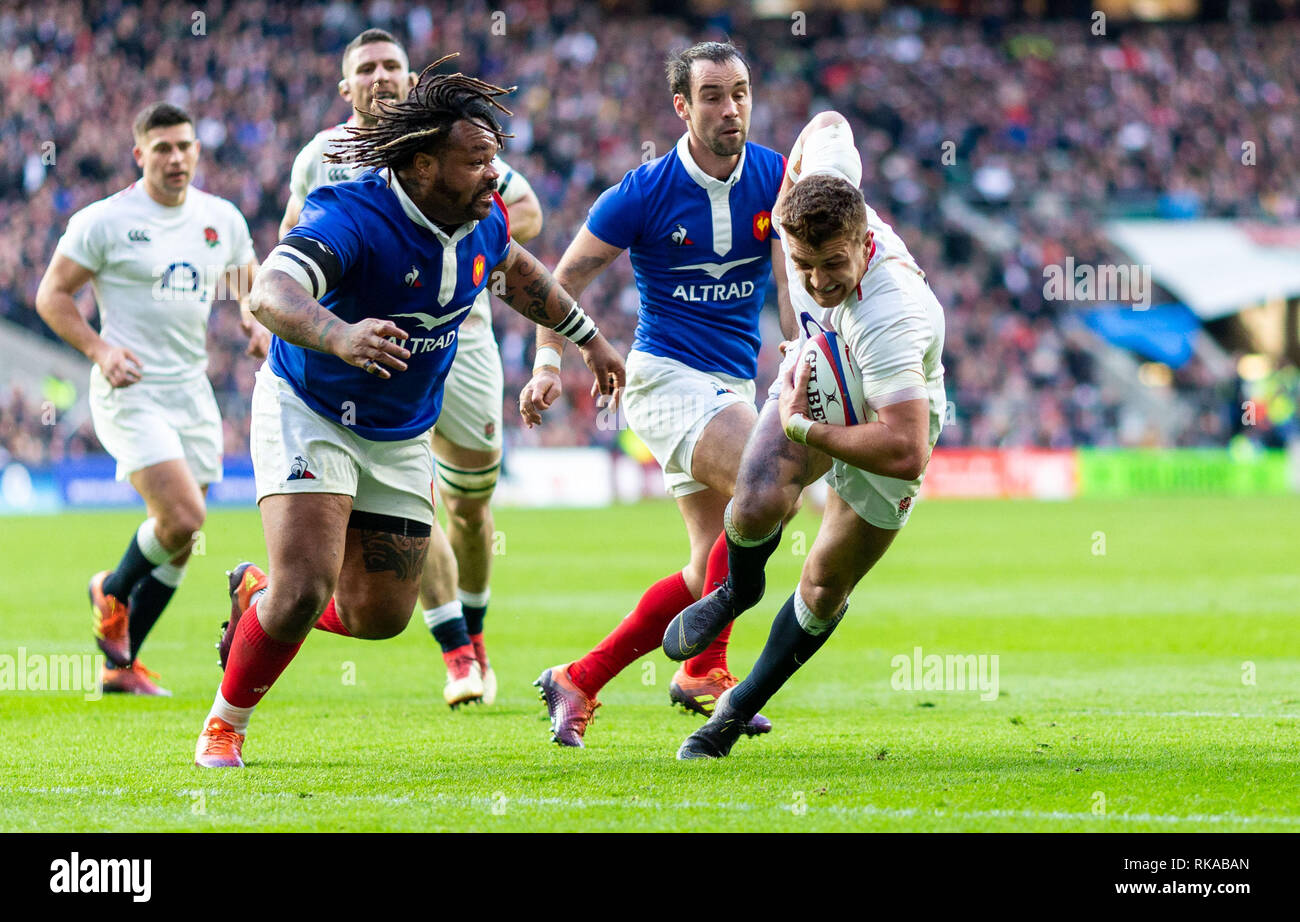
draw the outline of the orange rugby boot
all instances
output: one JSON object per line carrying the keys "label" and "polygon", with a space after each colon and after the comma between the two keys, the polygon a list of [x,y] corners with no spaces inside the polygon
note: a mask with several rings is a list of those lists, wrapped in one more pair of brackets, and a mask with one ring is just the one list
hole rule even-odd
{"label": "orange rugby boot", "polygon": [[[687,710],[708,717],[712,717],[717,702],[725,691],[738,683],[737,677],[721,668],[714,668],[702,677],[689,676],[683,665],[674,675],[669,688],[670,701],[675,705],[679,704]],[[743,728],[748,737],[772,731],[772,722],[762,714],[756,714]]]}
{"label": "orange rugby boot", "polygon": [[222,624],[222,635],[216,646],[219,654],[219,664],[224,671],[240,617],[252,603],[252,595],[266,588],[268,580],[266,573],[255,564],[248,562],[243,562],[227,573],[228,579],[228,592],[231,603],[231,611],[230,618]]}
{"label": "orange rugby boot", "polygon": [[128,668],[131,663],[129,633],[129,605],[102,591],[102,584],[111,571],[106,570],[95,574],[89,582],[89,595],[92,607],[93,627],[97,645],[111,665],[119,669]]}
{"label": "orange rugby boot", "polygon": [[207,722],[198,740],[195,753],[194,761],[197,766],[207,768],[244,768],[241,752],[245,738],[245,734],[238,733],[225,721],[217,717],[211,717]]}
{"label": "orange rugby boot", "polygon": [[153,682],[160,676],[147,668],[138,659],[126,668],[115,668],[105,665],[101,671],[102,690],[107,693],[122,693],[149,696],[170,697],[173,693]]}

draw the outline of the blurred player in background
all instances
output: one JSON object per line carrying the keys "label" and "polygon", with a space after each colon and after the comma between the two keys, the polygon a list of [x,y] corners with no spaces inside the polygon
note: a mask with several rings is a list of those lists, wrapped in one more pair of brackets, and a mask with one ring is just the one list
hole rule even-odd
{"label": "blurred player in background", "polygon": [[[207,486],[222,478],[223,429],[207,370],[206,335],[211,304],[222,288],[239,301],[249,355],[265,356],[271,335],[249,315],[246,300],[257,265],[248,224],[233,203],[191,187],[200,151],[191,116],[173,105],[158,102],[145,108],[133,122],[134,156],[143,178],[116,194],[74,213],[39,286],[35,307],[50,328],[94,363],[90,378],[90,403],[96,436],[117,462],[117,478],[128,479],[146,503],[148,517],[138,528],[116,568],[94,574],[89,587],[96,641],[107,660],[103,675],[104,690],[167,696],[137,657],[142,644],[183,579],[194,536],[204,523]],[[100,333],[95,332],[78,311],[74,295],[90,281],[100,313]]]}
{"label": "blurred player in background", "polygon": [[[490,704],[496,699],[497,681],[484,647],[483,625],[490,594],[491,541],[494,527],[489,503],[499,474],[501,457],[503,370],[492,328],[489,290],[483,289],[459,331],[456,356],[444,390],[442,412],[432,436],[438,490],[448,510],[448,535],[444,534],[435,519],[420,595],[426,624],[441,647],[448,672],[443,696],[451,707],[477,700]],[[404,98],[416,81],[404,49],[389,32],[367,28],[344,49],[339,94],[355,108],[347,122],[319,132],[294,159],[290,186],[291,194],[279,229],[283,238],[296,226],[305,198],[316,187],[355,178],[363,169],[324,159],[332,145],[348,140],[350,127],[373,128],[372,99],[391,101]],[[512,238],[523,244],[540,234],[543,210],[528,181],[498,157],[493,164],[499,175],[496,188],[507,208]]]}
{"label": "blurred player in background", "polygon": [[460,74],[437,75],[438,61],[425,70],[405,100],[375,104],[376,124],[354,133],[341,157],[368,169],[356,180],[318,187],[306,198],[298,223],[270,254],[253,292],[251,305],[274,335],[268,363],[259,371],[252,404],[252,456],[269,562],[269,577],[242,563],[231,575],[232,618],[227,631],[223,679],[196,746],[195,763],[203,767],[243,767],[242,747],[251,713],[294,657],[312,627],[363,639],[391,638],[405,629],[417,600],[434,518],[432,454],[428,434],[438,417],[460,326],[495,270],[504,273],[504,300],[524,317],[555,328],[581,348],[602,393],[611,394],[625,383],[621,358],[536,258],[510,239],[508,216],[496,189],[500,177],[492,163],[505,135],[497,119],[506,90]]}
{"label": "blurred player in background", "polygon": [[847,121],[834,112],[817,115],[803,130],[791,154],[777,214],[787,257],[792,300],[800,315],[801,343],[816,323],[843,336],[862,379],[869,421],[845,427],[807,420],[809,369],[791,345],[760,418],[744,451],[736,493],[724,516],[731,569],[724,585],[674,618],[664,637],[664,653],[679,661],[699,649],[763,596],[765,563],[780,542],[782,523],[804,486],[827,474],[830,490],[820,529],[803,567],[799,584],[776,617],[765,646],[749,676],[722,696],[710,720],[681,744],[678,759],[725,757],[754,715],[825,642],[844,615],[851,591],[886,551],[908,519],[941,428],[946,400],[941,359],[945,329],[943,310],[902,240],[864,201],[859,189],[862,166]]}
{"label": "blurred player in background", "polygon": [[[667,68],[674,109],[688,129],[669,154],[635,169],[601,195],[556,269],[556,280],[576,296],[625,249],[629,249],[642,304],[635,339],[627,364],[628,386],[622,398],[628,423],[656,457],[684,521],[691,546],[688,566],[654,584],[617,628],[583,658],[547,669],[537,681],[551,717],[553,738],[562,745],[579,747],[603,686],[630,663],[658,646],[670,618],[725,578],[727,557],[721,537],[723,510],[735,487],[739,452],[756,419],[753,384],[760,344],[759,319],[769,279],[775,265],[783,333],[795,336],[778,243],[771,233],[771,213],[782,181],[784,157],[747,140],[753,93],[748,66],[733,45],[708,41],[669,57]],[[706,716],[719,696],[736,681],[726,664],[726,631],[676,672],[669,687],[671,700]],[[560,395],[561,338],[539,330],[534,375],[521,394],[521,414],[531,427]],[[770,731],[770,722],[756,714],[748,727],[751,734]]]}

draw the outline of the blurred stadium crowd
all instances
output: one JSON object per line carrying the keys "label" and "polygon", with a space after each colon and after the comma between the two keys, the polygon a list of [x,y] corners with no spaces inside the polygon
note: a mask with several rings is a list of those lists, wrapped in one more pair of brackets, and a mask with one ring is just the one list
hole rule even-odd
{"label": "blurred stadium crowd", "polygon": [[[1043,300],[1043,265],[1120,261],[1097,230],[1105,208],[1164,215],[1300,217],[1300,180],[1293,164],[1300,96],[1300,25],[1112,26],[1105,38],[1092,35],[1086,22],[953,21],[903,10],[872,21],[850,14],[809,14],[805,35],[793,35],[789,19],[627,19],[575,0],[507,2],[495,25],[489,5],[379,0],[366,4],[209,3],[200,16],[189,3],[84,3],[53,0],[0,13],[0,317],[45,331],[32,306],[39,278],[71,213],[132,183],[130,122],[142,105],[163,98],[189,108],[203,145],[197,185],[236,202],[249,221],[260,257],[274,246],[293,156],[316,131],[349,115],[336,92],[342,47],[365,26],[385,27],[405,40],[415,69],[449,51],[460,51],[458,70],[517,87],[507,159],[530,180],[546,212],[545,230],[529,247],[553,267],[599,193],[648,156],[665,153],[684,130],[671,108],[661,63],[668,49],[708,38],[732,37],[749,58],[756,85],[750,139],[785,152],[810,114],[830,106],[848,115],[863,154],[866,198],[907,241],[947,310],[946,380],[955,411],[941,444],[1003,447],[1140,444],[1152,437],[1120,426],[1122,396],[1100,382],[1091,339],[1070,319],[1071,304]],[[518,426],[517,395],[531,368],[531,326],[498,303],[495,323],[506,369],[507,444],[609,444],[617,434],[597,425],[585,370],[572,351],[566,367],[567,403],[531,432]],[[228,452],[244,452],[255,361],[245,356],[232,303],[214,308],[209,372],[223,408]],[[34,463],[94,448],[93,434],[40,425],[39,400],[15,393],[0,396],[0,446]],[[1175,444],[1223,444],[1235,432],[1237,383],[1218,381],[1195,359],[1172,379],[1198,410]],[[623,256],[582,298],[617,347],[629,347],[638,304],[629,261]],[[773,372],[778,338],[774,315],[768,318],[760,384]],[[953,200],[1000,233],[982,234],[951,218]],[[1247,137],[1257,143],[1256,166],[1243,169],[1239,154]]]}

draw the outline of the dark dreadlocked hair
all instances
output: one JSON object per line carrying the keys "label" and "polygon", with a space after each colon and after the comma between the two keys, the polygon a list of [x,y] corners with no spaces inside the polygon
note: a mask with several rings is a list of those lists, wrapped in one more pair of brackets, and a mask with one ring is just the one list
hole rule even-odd
{"label": "dark dreadlocked hair", "polygon": [[447,75],[433,73],[438,66],[459,55],[452,53],[423,69],[416,85],[405,100],[398,102],[374,99],[370,113],[377,121],[373,127],[349,127],[350,138],[337,143],[337,149],[327,152],[324,159],[329,162],[347,163],[363,167],[389,167],[397,171],[408,167],[417,153],[438,154],[446,147],[453,124],[463,118],[492,133],[499,148],[504,146],[504,139],[514,135],[505,133],[495,114],[513,115],[496,98],[514,91],[516,87],[502,88],[459,73]]}

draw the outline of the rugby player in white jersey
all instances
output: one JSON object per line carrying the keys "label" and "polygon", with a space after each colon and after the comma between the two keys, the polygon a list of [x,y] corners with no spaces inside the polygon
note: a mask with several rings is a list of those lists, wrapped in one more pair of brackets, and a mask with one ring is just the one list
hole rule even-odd
{"label": "rugby player in white jersey", "polygon": [[775,618],[766,644],[749,676],[722,695],[710,720],[680,746],[678,759],[726,757],[750,719],[826,641],[846,611],[850,592],[883,555],[908,519],[942,423],[945,396],[941,358],[945,329],[942,309],[902,240],[864,201],[858,189],[862,167],[847,121],[830,111],[814,118],[801,134],[791,154],[775,214],[787,256],[792,300],[801,317],[801,343],[814,322],[843,336],[861,377],[869,421],[843,427],[807,420],[809,368],[791,343],[776,383],[744,451],[734,498],[724,514],[731,572],[721,588],[685,609],[669,626],[662,646],[671,659],[686,659],[763,596],[765,563],[779,542],[782,521],[806,485],[825,475],[831,488],[822,523],[795,590]]}
{"label": "rugby player in white jersey", "polygon": [[[498,347],[493,334],[489,290],[483,290],[461,328],[455,361],[445,386],[443,410],[432,435],[438,491],[448,511],[447,533],[435,523],[419,595],[427,627],[440,645],[447,670],[443,697],[452,708],[471,701],[494,702],[498,683],[484,648],[483,625],[490,594],[491,543],[494,527],[489,503],[499,474],[502,449],[502,398],[504,376]],[[373,127],[372,99],[404,99],[416,80],[404,49],[389,32],[367,28],[344,48],[339,94],[355,108],[348,121],[318,133],[294,159],[290,186],[291,194],[280,228],[282,238],[295,226],[307,195],[318,186],[350,180],[363,170],[324,159],[333,146],[350,138],[349,126]],[[493,165],[500,175],[496,188],[507,208],[512,239],[524,244],[541,233],[541,206],[528,181],[497,156]]]}
{"label": "rugby player in white jersey", "polygon": [[[95,573],[89,585],[97,644],[105,655],[104,690],[167,696],[136,656],[182,579],[195,535],[204,523],[207,485],[222,479],[223,430],[217,404],[206,374],[206,327],[213,299],[223,289],[239,301],[250,355],[265,357],[271,336],[248,312],[247,296],[258,264],[246,220],[232,203],[191,186],[200,151],[191,116],[173,105],[158,102],[144,109],[134,121],[134,156],[144,175],[127,189],[74,213],[40,284],[35,305],[42,318],[63,339],[95,363],[90,375],[90,403],[96,436],[117,463],[117,479],[128,479],[145,501],[148,517],[138,528],[116,568]],[[100,313],[99,333],[80,315],[74,296],[90,281]]]}

